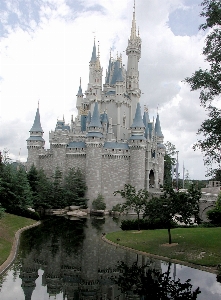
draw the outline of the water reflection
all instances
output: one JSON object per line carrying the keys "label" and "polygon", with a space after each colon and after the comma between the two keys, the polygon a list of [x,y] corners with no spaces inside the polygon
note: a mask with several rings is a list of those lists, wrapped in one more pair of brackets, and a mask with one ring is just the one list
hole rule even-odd
{"label": "water reflection", "polygon": [[[1,291],[0,296],[1,300],[23,299],[28,300],[50,299],[67,300],[83,299],[116,299],[120,300],[127,299],[193,299],[194,291],[199,286],[203,281],[216,276],[205,272],[194,270],[192,275],[188,274],[189,277],[181,276],[181,282],[178,278],[180,271],[178,265],[174,279],[171,279],[171,267],[156,260],[152,260],[145,256],[139,256],[134,253],[105,243],[100,238],[103,232],[115,231],[119,229],[119,225],[110,218],[102,219],[86,219],[79,221],[72,221],[58,217],[47,220],[38,227],[33,228],[23,233],[21,241],[19,254],[16,261],[11,268],[0,280]],[[214,293],[209,290],[210,286],[205,292],[205,285],[202,292],[197,299],[208,299],[215,300],[220,299],[221,291],[217,285]],[[191,286],[192,282],[184,282],[191,276],[197,276],[201,276],[199,284]],[[172,293],[177,293],[177,289],[181,293],[179,298],[175,298]]]}

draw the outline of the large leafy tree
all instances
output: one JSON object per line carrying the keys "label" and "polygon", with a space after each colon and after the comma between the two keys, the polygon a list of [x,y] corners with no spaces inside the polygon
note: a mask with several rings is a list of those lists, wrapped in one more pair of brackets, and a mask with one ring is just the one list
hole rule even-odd
{"label": "large leafy tree", "polygon": [[138,230],[140,230],[139,223],[140,218],[140,214],[144,212],[146,206],[148,201],[149,195],[148,191],[141,189],[137,191],[136,190],[133,186],[129,184],[125,184],[123,190],[119,190],[114,192],[114,195],[120,194],[123,199],[127,200],[122,204],[118,205],[119,210],[123,212],[124,211],[135,210],[133,211],[137,214],[138,222]]}
{"label": "large leafy tree", "polygon": [[[204,70],[201,68],[193,73],[191,77],[185,78],[185,81],[189,84],[192,91],[199,90],[200,92],[200,99],[201,105],[205,107],[208,113],[208,118],[201,125],[198,131],[198,135],[202,136],[194,146],[194,149],[200,148],[205,157],[205,163],[208,167],[208,175],[220,175],[221,164],[220,157],[221,135],[221,110],[216,105],[216,101],[218,100],[221,93],[221,0],[204,0],[202,3],[202,9],[201,16],[205,18],[205,23],[200,26],[200,30],[209,30],[205,42],[205,46],[203,49],[203,54],[208,64],[208,68]],[[215,163],[215,167],[211,167],[213,163]],[[215,179],[221,179],[220,177]]]}
{"label": "large leafy tree", "polygon": [[172,224],[174,220],[180,222],[187,224],[192,224],[192,217],[195,216],[196,221],[198,221],[199,205],[199,200],[201,196],[201,192],[192,185],[188,192],[183,192],[175,191],[171,188],[165,191],[163,195],[159,198],[153,198],[147,203],[145,211],[144,216],[149,218],[150,221],[159,220],[166,225],[168,230],[169,244],[172,244],[171,231]]}
{"label": "large leafy tree", "polygon": [[166,148],[166,153],[164,157],[164,186],[167,187],[171,187],[172,185],[172,166],[175,165],[176,160],[174,157],[176,153],[176,149],[175,145],[168,141],[164,144]]}

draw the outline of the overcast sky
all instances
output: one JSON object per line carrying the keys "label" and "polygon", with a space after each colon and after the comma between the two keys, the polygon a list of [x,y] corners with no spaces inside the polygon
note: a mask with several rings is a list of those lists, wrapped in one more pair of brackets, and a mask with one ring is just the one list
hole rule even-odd
{"label": "overcast sky", "polygon": [[[76,96],[79,84],[79,78],[82,77],[82,88],[84,92],[87,87],[89,71],[89,61],[91,57],[94,35],[100,44],[100,51],[101,63],[105,72],[108,63],[110,48],[112,48],[112,56],[116,58],[117,52],[123,54],[123,62],[126,66],[125,51],[130,33],[133,8],[133,0],[0,0],[0,138],[0,149],[8,149],[13,160],[19,159],[19,151],[21,161],[26,161],[27,157],[26,140],[29,136],[29,131],[32,127],[39,99],[41,120],[47,149],[49,147],[48,136],[50,130],[54,130],[57,118],[62,119],[64,114],[65,120],[69,124],[72,115],[76,116]],[[141,106],[147,105],[151,118],[156,116],[158,108],[164,140],[172,142],[179,151],[180,171],[181,175],[183,162],[190,175],[190,179],[204,179],[206,169],[203,164],[203,157],[200,151],[195,151],[191,148],[197,140],[196,132],[206,115],[204,109],[199,106],[198,92],[190,92],[189,86],[181,81],[200,67],[205,68],[206,63],[202,54],[206,32],[198,31],[198,27],[204,21],[199,16],[201,9],[201,0],[136,0],[136,21],[139,28],[142,41],[142,51],[139,65],[140,77],[140,87],[142,91]]]}

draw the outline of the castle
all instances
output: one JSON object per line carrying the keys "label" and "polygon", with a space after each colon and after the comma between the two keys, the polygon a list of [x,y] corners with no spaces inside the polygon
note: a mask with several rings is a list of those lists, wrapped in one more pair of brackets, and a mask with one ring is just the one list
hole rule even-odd
{"label": "castle", "polygon": [[30,136],[27,140],[28,155],[27,164],[28,170],[33,163],[38,169],[43,168],[48,176],[52,176],[57,166],[65,174],[69,168],[80,168],[85,175],[88,190],[86,195],[89,200],[88,206],[91,207],[92,200],[100,193],[104,196],[108,210],[123,200],[120,195],[114,196],[113,192],[123,188],[125,183],[129,183],[139,189],[159,188],[163,184],[165,147],[163,143],[163,136],[158,112],[155,121],[150,122],[148,111],[145,106],[142,117],[140,101],[141,91],[139,87],[139,74],[138,63],[141,56],[141,39],[136,29],[135,10],[134,8],[131,32],[126,51],[128,57],[126,70],[122,62],[122,54],[115,59],[110,56],[109,63],[105,78],[105,82],[102,86],[102,77],[103,69],[100,64],[100,54],[94,41],[91,59],[89,65],[89,82],[85,93],[82,92],[81,79],[77,95],[76,106],[78,113],[75,119],[71,118],[71,124],[66,124],[64,119],[58,120],[54,131],[49,132],[50,149],[44,149],[43,131],[40,120],[40,115],[38,106],[33,126],[30,130]]}

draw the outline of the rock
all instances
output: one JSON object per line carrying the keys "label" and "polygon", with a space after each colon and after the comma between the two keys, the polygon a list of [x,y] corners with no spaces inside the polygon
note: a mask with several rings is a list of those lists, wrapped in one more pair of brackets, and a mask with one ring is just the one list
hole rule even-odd
{"label": "rock", "polygon": [[80,208],[80,206],[70,206],[69,209],[72,211],[81,209]]}

